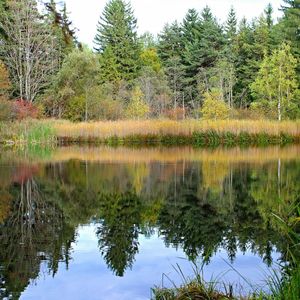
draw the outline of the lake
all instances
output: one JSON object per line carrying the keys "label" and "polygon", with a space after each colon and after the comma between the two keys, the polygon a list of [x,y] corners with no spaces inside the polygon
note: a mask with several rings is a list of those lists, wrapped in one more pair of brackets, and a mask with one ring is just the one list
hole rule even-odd
{"label": "lake", "polygon": [[172,148],[123,148],[69,146],[51,149],[32,148],[20,150],[2,150],[0,158],[0,299],[98,299],[139,300],[151,298],[151,289],[155,286],[170,286],[181,283],[179,268],[187,276],[193,276],[193,263],[202,268],[205,280],[215,279],[233,285],[236,291],[247,293],[258,286],[266,289],[265,280],[269,273],[287,263],[285,257],[288,243],[280,233],[274,214],[288,212],[288,207],[296,201],[300,193],[300,146],[258,148],[196,149],[188,147]]}

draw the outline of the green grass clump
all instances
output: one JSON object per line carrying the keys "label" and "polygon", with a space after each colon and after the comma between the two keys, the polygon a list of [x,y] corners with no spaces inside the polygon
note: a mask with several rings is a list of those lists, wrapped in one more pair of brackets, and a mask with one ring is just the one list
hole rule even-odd
{"label": "green grass clump", "polygon": [[0,128],[0,142],[6,144],[28,145],[49,144],[56,144],[57,140],[55,131],[49,122],[45,121],[29,120],[18,122],[7,122],[1,123]]}
{"label": "green grass clump", "polygon": [[[233,287],[229,286],[228,291],[222,292],[218,291],[219,282],[219,278],[211,278],[211,280],[207,282],[203,279],[203,273],[204,263],[202,263],[199,268],[196,263],[192,263],[193,274],[194,272],[193,278],[186,277],[178,264],[174,268],[174,269],[182,279],[183,283],[182,285],[178,286],[167,276],[165,275],[170,281],[174,287],[172,288],[159,287],[155,287],[152,291],[152,300],[223,300],[234,299],[232,293],[232,288]],[[227,290],[225,285],[222,286]]]}

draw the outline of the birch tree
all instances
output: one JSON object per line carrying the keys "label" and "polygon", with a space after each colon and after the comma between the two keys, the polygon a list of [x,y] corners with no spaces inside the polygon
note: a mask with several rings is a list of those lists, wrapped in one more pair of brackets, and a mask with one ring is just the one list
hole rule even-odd
{"label": "birch tree", "polygon": [[284,117],[289,118],[296,115],[300,106],[300,102],[298,97],[299,91],[297,88],[297,78],[296,73],[297,61],[291,53],[291,47],[287,44],[282,44],[281,47],[273,52],[272,56],[266,56],[262,63],[257,77],[255,81],[251,86],[251,90],[256,102],[253,104],[254,108],[263,109],[267,108],[272,113],[276,114],[279,121],[281,121]]}
{"label": "birch tree", "polygon": [[50,76],[57,70],[57,42],[50,29],[42,19],[37,8],[37,2],[34,0],[10,0],[7,2],[8,10],[1,17],[0,26],[3,30],[7,38],[3,42],[1,46],[1,50],[3,58],[10,71],[11,78],[15,89],[21,100],[26,100],[31,102],[35,101],[39,93],[43,91],[48,85],[50,80]]}

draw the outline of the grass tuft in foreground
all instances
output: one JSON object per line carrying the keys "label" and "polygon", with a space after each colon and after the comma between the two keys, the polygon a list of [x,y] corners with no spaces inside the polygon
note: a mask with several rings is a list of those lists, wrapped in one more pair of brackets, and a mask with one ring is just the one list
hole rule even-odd
{"label": "grass tuft in foreground", "polygon": [[[289,262],[281,272],[274,270],[266,279],[266,284],[269,291],[268,293],[261,289],[253,289],[252,295],[246,296],[234,296],[233,291],[231,286],[229,286],[228,293],[225,284],[223,287],[224,292],[220,292],[218,289],[222,280],[216,279],[206,283],[203,279],[203,267],[200,268],[201,273],[197,267],[193,267],[194,275],[194,279],[186,278],[178,265],[175,269],[180,275],[183,280],[182,286],[177,286],[173,283],[174,288],[161,288],[157,287],[152,290],[153,294],[152,300],[221,300],[225,299],[240,300],[300,300],[300,263],[299,259],[300,255],[300,210],[299,201],[291,206],[288,218],[284,219],[277,215],[274,216],[282,230],[282,234],[287,237],[288,246],[286,255]],[[246,282],[247,280],[243,278]]]}
{"label": "grass tuft in foreground", "polygon": [[169,277],[165,275],[170,282],[173,286],[173,288],[155,287],[152,291],[152,300],[217,300],[234,299],[232,293],[232,288],[230,285],[227,289],[225,285],[223,285],[223,289],[225,292],[218,291],[219,282],[219,278],[211,278],[211,280],[207,282],[203,279],[203,271],[204,263],[199,268],[196,263],[192,263],[192,267],[194,275],[192,276],[195,278],[186,277],[178,264],[174,268],[177,274],[181,277],[183,284],[178,287]]}

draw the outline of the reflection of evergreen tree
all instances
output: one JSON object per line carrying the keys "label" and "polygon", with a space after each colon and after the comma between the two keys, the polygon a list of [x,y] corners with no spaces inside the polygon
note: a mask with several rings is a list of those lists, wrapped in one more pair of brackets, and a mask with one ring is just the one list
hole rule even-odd
{"label": "reflection of evergreen tree", "polygon": [[138,243],[139,227],[141,219],[140,215],[141,213],[141,203],[137,195],[130,192],[123,194],[100,195],[102,206],[101,204],[102,220],[97,232],[99,240],[99,246],[102,254],[108,266],[114,271],[117,276],[123,276],[126,269],[132,267],[135,255],[138,251]]}
{"label": "reflection of evergreen tree", "polygon": [[[231,225],[229,230],[229,234],[226,235],[226,242],[225,249],[230,245],[230,238],[236,239],[236,246],[244,252],[250,249],[261,256],[269,266],[272,262],[272,253],[275,249],[274,246],[280,249],[283,245],[278,236],[278,233],[273,230],[268,222],[263,219],[259,212],[259,208],[255,200],[251,194],[251,186],[254,184],[255,180],[251,175],[250,169],[246,166],[242,166],[244,167],[236,170],[233,175],[233,187],[232,185],[235,200],[230,223]],[[270,214],[268,218],[272,218]]]}
{"label": "reflection of evergreen tree", "polygon": [[181,246],[189,258],[194,260],[199,255],[201,255],[207,260],[221,247],[225,249],[231,262],[235,259],[235,256],[238,249],[244,252],[248,250],[259,254],[264,259],[267,264],[271,264],[272,260],[271,255],[275,248],[279,249],[283,249],[283,241],[278,238],[278,234],[271,228],[270,224],[263,219],[260,214],[257,203],[251,195],[251,187],[254,182],[246,165],[241,170],[237,169],[231,174],[232,178],[228,178],[224,180],[222,192],[217,193],[209,188],[204,188],[201,183],[202,177],[193,169],[187,172],[185,180],[174,181],[173,185],[171,186],[168,198],[160,213],[158,225],[161,233],[163,235],[167,245],[172,245],[177,247]]}
{"label": "reflection of evergreen tree", "polygon": [[48,269],[54,276],[58,269],[58,264],[63,261],[68,264],[70,248],[70,244],[73,238],[73,232],[65,225],[63,215],[57,206],[45,199],[40,185],[33,179],[29,179],[25,182],[12,186],[9,191],[13,198],[10,214],[6,220],[0,226],[0,286],[1,290],[0,297],[7,297],[18,298],[22,292],[32,279],[37,278],[40,270],[40,266],[43,261],[48,263]]}
{"label": "reflection of evergreen tree", "polygon": [[200,252],[208,261],[216,244],[221,243],[223,229],[222,216],[219,215],[217,210],[206,200],[213,196],[211,193],[204,190],[198,192],[199,181],[202,180],[197,169],[192,169],[186,171],[185,178],[176,179],[170,188],[170,192],[165,205],[162,209],[159,218],[158,224],[160,231],[164,238],[167,245],[172,245],[177,247],[181,246],[190,259],[196,259]]}

